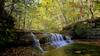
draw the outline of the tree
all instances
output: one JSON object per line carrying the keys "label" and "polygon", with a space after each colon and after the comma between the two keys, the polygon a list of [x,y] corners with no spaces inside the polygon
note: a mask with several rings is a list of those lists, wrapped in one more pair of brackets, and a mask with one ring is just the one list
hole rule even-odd
{"label": "tree", "polygon": [[93,8],[93,0],[87,0],[88,2],[88,7],[91,14],[91,19],[94,19],[94,15]]}
{"label": "tree", "polygon": [[5,9],[5,0],[0,0],[0,43],[1,47],[3,44],[4,46],[6,42],[7,44],[10,40],[15,39],[14,34],[12,33],[14,29],[14,19],[13,21],[14,17],[11,16]]}

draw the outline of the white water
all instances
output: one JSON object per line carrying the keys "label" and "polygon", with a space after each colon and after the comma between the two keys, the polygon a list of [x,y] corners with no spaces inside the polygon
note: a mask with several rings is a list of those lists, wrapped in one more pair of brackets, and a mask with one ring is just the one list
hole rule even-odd
{"label": "white water", "polygon": [[40,43],[39,41],[33,33],[30,34],[33,36],[33,47],[37,47],[40,51],[42,53],[45,51],[41,48]]}
{"label": "white water", "polygon": [[58,48],[72,43],[73,42],[70,37],[67,36],[66,38],[68,39],[64,40],[62,35],[60,34],[55,34],[51,33],[51,38],[50,36],[51,40],[50,44],[53,46]]}
{"label": "white water", "polygon": [[[63,36],[61,34],[51,33],[51,36],[48,38],[52,41],[47,42],[51,44],[49,45],[56,47],[56,48],[63,47],[63,46],[71,44],[73,42],[69,36],[66,36],[66,40],[64,40]],[[33,47],[37,47],[40,51],[41,52],[43,53],[44,51],[41,47],[39,41],[36,36],[32,33],[30,34],[34,37],[32,38],[33,40]]]}

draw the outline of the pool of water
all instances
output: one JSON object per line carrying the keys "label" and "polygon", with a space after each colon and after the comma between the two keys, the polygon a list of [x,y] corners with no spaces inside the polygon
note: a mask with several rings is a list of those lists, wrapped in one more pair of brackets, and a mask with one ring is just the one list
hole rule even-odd
{"label": "pool of water", "polygon": [[56,49],[48,52],[44,54],[46,55],[43,56],[100,56],[100,46],[93,45],[89,44],[81,44],[75,43],[73,44],[72,44],[68,46],[66,46],[59,48]]}

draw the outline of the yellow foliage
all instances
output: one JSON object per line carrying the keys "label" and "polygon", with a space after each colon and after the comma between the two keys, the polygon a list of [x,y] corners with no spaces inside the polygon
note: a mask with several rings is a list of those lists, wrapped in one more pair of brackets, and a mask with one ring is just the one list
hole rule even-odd
{"label": "yellow foliage", "polygon": [[[66,25],[65,24],[70,22],[70,23],[75,21],[76,18],[80,16],[80,2],[79,1],[81,0],[41,0],[41,4],[40,2],[39,6],[35,7],[36,8],[28,9],[27,8],[27,12],[29,10],[29,12],[25,14],[26,13],[20,14],[24,17],[20,19],[20,23],[19,24],[19,19],[16,21],[18,21],[16,27],[20,25],[22,29],[24,25],[24,18],[26,23],[27,24],[25,24],[28,29],[29,22],[30,24],[31,22],[31,25],[32,29],[41,30],[52,32],[55,31],[53,32],[58,31],[60,31],[64,26],[62,25]],[[84,6],[83,9],[83,13],[86,14],[87,12],[87,15],[86,17],[89,17],[87,11],[86,12],[86,13],[84,11],[87,10],[87,8],[86,10]],[[100,14],[100,13],[97,12],[99,11],[95,11],[95,16],[99,16]]]}

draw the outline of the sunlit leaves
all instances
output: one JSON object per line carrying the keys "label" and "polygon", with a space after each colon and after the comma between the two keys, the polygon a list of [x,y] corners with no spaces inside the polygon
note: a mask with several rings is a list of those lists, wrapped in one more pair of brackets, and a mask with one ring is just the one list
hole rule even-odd
{"label": "sunlit leaves", "polygon": [[[79,17],[81,16],[80,7],[82,10],[82,15],[83,19],[87,19],[91,17],[92,16],[90,10],[89,12],[89,8],[87,0],[17,0],[19,1],[15,0],[17,1],[14,5],[14,9],[12,14],[16,19],[16,28],[21,29],[26,28],[24,29],[35,30],[39,30],[52,32],[59,31],[65,26],[63,25],[69,25],[67,24],[73,23],[79,20],[83,20]],[[94,14],[95,16],[99,16],[100,14],[97,12],[100,12],[99,8],[100,8],[99,4],[95,2],[95,6],[92,9],[94,10]],[[12,0],[7,3],[5,4],[9,4],[12,3]],[[84,5],[81,5],[81,1],[82,3]]]}
{"label": "sunlit leaves", "polygon": [[100,17],[100,1],[98,0],[96,1],[94,1],[95,6],[94,4],[95,9],[94,7],[95,12],[94,10],[94,14],[96,17]]}
{"label": "sunlit leaves", "polygon": [[72,8],[73,7],[74,8],[78,8],[79,7],[79,3],[77,2],[71,2],[67,3],[70,5],[67,6]]}

